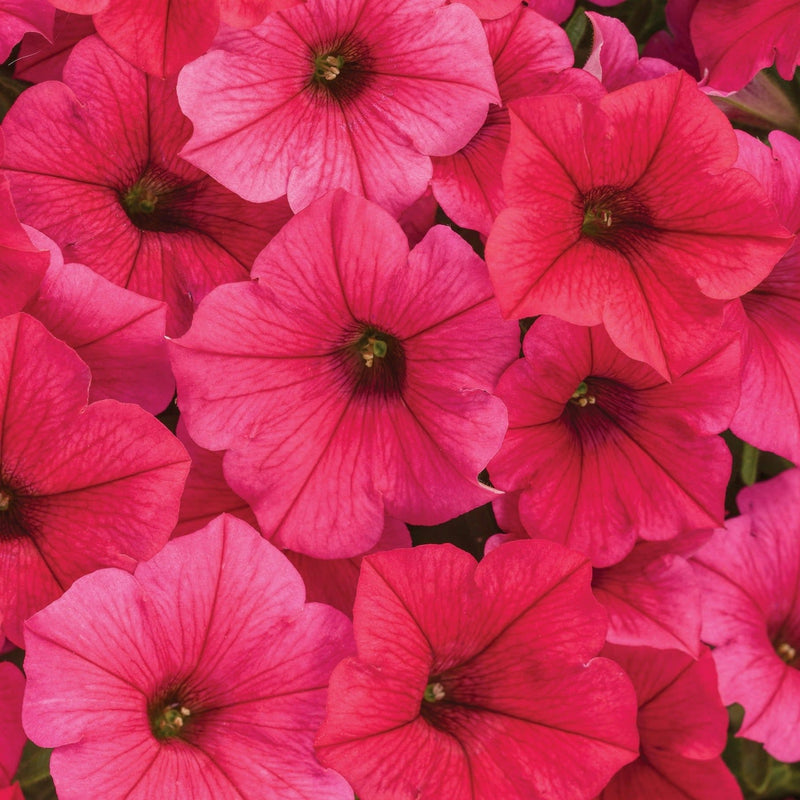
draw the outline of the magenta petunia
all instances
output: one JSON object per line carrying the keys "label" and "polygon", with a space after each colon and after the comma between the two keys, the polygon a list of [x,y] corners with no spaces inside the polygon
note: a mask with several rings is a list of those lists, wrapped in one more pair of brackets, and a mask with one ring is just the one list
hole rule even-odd
{"label": "magenta petunia", "polygon": [[48,0],[0,0],[0,63],[5,62],[15,45],[20,42],[25,34],[30,32],[37,33],[52,41],[55,10]]}
{"label": "magenta petunia", "polygon": [[[800,374],[800,242],[796,242],[763,281],[730,309],[732,323],[741,326],[743,337],[742,391],[740,405],[731,424],[731,430],[740,438],[759,448],[777,453],[800,465],[800,390],[797,379]],[[739,165],[754,174],[766,188],[778,211],[781,221],[792,232],[800,231],[800,142],[785,133],[774,131],[769,138],[772,149],[744,133],[739,133],[740,149]]]}
{"label": "magenta petunia", "polygon": [[221,36],[216,49],[184,68],[178,80],[180,104],[194,125],[194,132],[181,155],[245,198],[259,203],[287,194],[292,208],[297,211],[336,186],[373,200],[397,216],[424,192],[431,175],[431,156],[449,155],[464,146],[483,123],[490,103],[499,101],[485,35],[476,15],[460,3],[443,6],[441,0],[308,0],[306,4],[273,14],[252,30]]}
{"label": "magenta petunia", "polygon": [[524,341],[524,358],[512,364],[499,381],[496,392],[509,408],[509,429],[501,449],[488,466],[493,485],[508,492],[520,490],[519,517],[529,536],[552,539],[587,554],[595,566],[606,567],[623,560],[638,539],[665,540],[692,529],[720,525],[724,515],[724,498],[731,465],[730,452],[718,434],[727,428],[738,401],[739,342],[728,335],[726,344],[692,370],[670,384],[647,365],[628,358],[612,342],[601,326],[590,328],[574,326],[552,317],[542,317],[529,329]]}
{"label": "magenta petunia", "polygon": [[512,104],[511,141],[503,170],[507,207],[499,216],[487,242],[487,262],[504,316],[521,317],[547,313],[580,325],[604,324],[615,344],[629,356],[646,362],[667,378],[676,377],[700,361],[718,342],[725,300],[735,298],[757,285],[789,247],[793,237],[780,225],[772,207],[755,178],[733,167],[739,149],[731,125],[687,75],[677,73],[627,86],[606,96],[596,105],[565,96],[528,98]]}
{"label": "magenta petunia", "polygon": [[437,524],[490,500],[495,492],[476,478],[499,447],[507,426],[505,406],[491,393],[499,376],[518,351],[518,326],[502,322],[483,263],[451,229],[436,225],[409,254],[406,236],[394,219],[376,205],[338,189],[294,217],[259,256],[252,271],[256,281],[219,287],[202,304],[188,334],[171,344],[179,405],[191,437],[206,449],[225,450],[224,471],[229,485],[254,508],[263,534],[280,546],[318,557],[341,558],[362,554],[378,543],[386,515],[413,524]]}
{"label": "magenta petunia", "polygon": [[705,647],[696,660],[684,653],[607,644],[602,653],[622,666],[633,681],[639,706],[637,721],[640,737],[641,757],[619,770],[597,800],[741,800],[742,794],[736,780],[720,757],[727,739],[728,715],[719,696],[716,671],[710,651]]}
{"label": "magenta petunia", "polygon": [[136,561],[150,557],[165,544],[177,518],[179,499],[189,464],[185,450],[166,428],[139,407],[106,399],[86,406],[89,389],[89,370],[72,349],[49,334],[39,322],[24,313],[0,319],[0,490],[0,618],[5,636],[22,646],[22,622],[57,597],[80,576],[106,565],[132,569]]}
{"label": "magenta petunia", "polygon": [[642,80],[648,80],[674,72],[678,69],[668,62],[658,58],[646,57],[640,58],[636,39],[628,30],[623,21],[590,11],[585,13],[591,23],[593,31],[592,49],[583,68],[600,81],[607,90],[612,91]]}
{"label": "magenta petunia", "polygon": [[211,45],[221,21],[239,27],[249,27],[259,22],[270,12],[292,5],[300,0],[51,0],[59,9],[83,15],[93,15],[93,22],[102,39],[132,65],[156,77],[174,76],[182,66],[206,52]]}
{"label": "magenta petunia", "polygon": [[691,38],[702,75],[707,75],[707,81],[710,86],[723,91],[737,91],[746,85],[758,71],[775,63],[778,73],[786,80],[791,80],[796,66],[800,63],[800,2],[796,0],[697,0],[690,24]]}
{"label": "magenta petunia", "polygon": [[62,80],[63,69],[74,46],[81,40],[96,32],[91,17],[57,10],[54,19],[52,42],[36,34],[27,34],[22,40],[17,58],[14,64],[14,78],[37,84],[46,80]]}
{"label": "magenta petunia", "polygon": [[139,404],[153,415],[163,411],[174,395],[174,383],[165,342],[166,304],[116,286],[81,264],[65,264],[58,246],[38,231],[28,228],[32,243],[50,251],[51,263],[35,295],[16,309],[24,311],[42,322],[50,332],[73,348],[91,370],[90,402],[107,398]]}
{"label": "magenta petunia", "polygon": [[510,126],[507,102],[526,96],[567,91],[593,97],[603,93],[602,87],[581,70],[571,69],[574,61],[573,51],[566,33],[554,23],[527,7],[519,5],[517,9],[500,19],[483,22],[489,46],[502,105],[491,105],[484,124],[466,145],[453,155],[434,157],[431,184],[435,195],[446,214],[459,225],[488,235],[492,222],[504,205],[501,170],[509,139]]}
{"label": "magenta petunia", "polygon": [[9,662],[1,662],[0,667],[0,798],[4,798],[3,792],[7,792],[10,799],[16,796],[9,787],[17,770],[25,743],[27,739],[22,726],[21,714],[26,681],[24,676],[16,666]]}
{"label": "magenta petunia", "polygon": [[477,564],[470,555],[449,545],[431,545],[370,555],[363,560],[354,613],[357,657],[343,660],[331,677],[327,715],[316,744],[320,761],[344,774],[359,796],[371,800],[485,800],[549,800],[593,798],[618,768],[636,758],[635,701],[629,682],[617,665],[597,656],[605,636],[605,616],[590,591],[590,564],[584,557],[548,542],[523,541],[501,545]]}
{"label": "magenta petunia", "polygon": [[246,279],[253,259],[290,215],[285,200],[263,205],[248,204],[176,155],[192,129],[178,107],[173,81],[156,80],[130,66],[94,36],[77,44],[63,72],[66,85],[49,81],[24,91],[3,121],[7,149],[2,164],[10,183],[20,219],[48,235],[63,249],[65,260],[87,265],[116,284],[169,304],[168,334],[176,336],[188,327],[194,307],[213,287],[221,283]]}
{"label": "magenta petunia", "polygon": [[[224,515],[198,532],[169,543],[152,560],[140,564],[132,575],[117,569],[99,570],[75,583],[65,595],[28,621],[26,629],[28,684],[22,713],[27,736],[42,747],[53,748],[50,767],[60,800],[83,800],[103,797],[148,800],[165,796],[201,800],[280,798],[284,800],[350,800],[353,793],[340,776],[316,762],[312,737],[323,719],[328,680],[334,665],[354,650],[350,620],[336,610],[320,604],[305,604],[303,581],[286,559],[243,521]],[[114,723],[109,736],[109,713]]]}
{"label": "magenta petunia", "polygon": [[703,640],[713,646],[722,699],[725,704],[738,703],[744,707],[744,720],[737,735],[763,743],[766,750],[778,760],[788,762],[800,761],[800,676],[800,498],[800,470],[793,469],[765,482],[743,489],[736,500],[742,516],[729,521],[693,559],[701,583],[703,608]]}

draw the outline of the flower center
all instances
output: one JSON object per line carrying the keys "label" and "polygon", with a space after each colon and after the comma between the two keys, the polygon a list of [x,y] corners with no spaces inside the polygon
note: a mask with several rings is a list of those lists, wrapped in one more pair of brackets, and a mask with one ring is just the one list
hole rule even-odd
{"label": "flower center", "polygon": [[0,512],[7,512],[10,508],[13,500],[13,496],[9,490],[0,486]]}
{"label": "flower center", "polygon": [[356,330],[345,334],[343,346],[334,352],[334,356],[340,364],[345,389],[359,396],[395,397],[402,394],[406,380],[406,359],[402,342],[391,334],[369,325],[360,325]]}
{"label": "flower center", "polygon": [[775,648],[778,655],[787,665],[792,666],[800,667],[800,662],[798,662],[798,653],[795,647],[793,647],[789,642],[783,642]]}
{"label": "flower center", "polygon": [[367,46],[351,35],[311,54],[312,70],[309,85],[313,92],[324,101],[334,99],[340,102],[347,102],[358,96],[371,81],[372,76],[371,69],[372,61]]}
{"label": "flower center", "polygon": [[584,236],[593,240],[599,245],[614,249],[618,249],[635,240],[652,235],[654,231],[650,214],[645,205],[629,190],[611,186],[601,186],[593,188],[579,198],[578,203],[583,213],[581,232]]}
{"label": "flower center", "polygon": [[444,687],[441,682],[435,681],[428,684],[425,689],[423,696],[424,701],[431,703],[439,702],[444,699],[446,695]]}
{"label": "flower center", "polygon": [[151,729],[155,737],[160,740],[171,739],[183,734],[185,726],[191,715],[191,712],[189,708],[177,702],[174,702],[161,708],[161,710],[151,715]]}
{"label": "flower center", "polygon": [[195,186],[186,183],[177,176],[155,165],[148,165],[139,178],[131,185],[119,191],[119,201],[127,216],[136,227],[142,230],[165,232],[174,232],[184,229],[187,225],[187,214],[191,209],[195,194]]}
{"label": "flower center", "polygon": [[583,380],[568,401],[582,408],[588,405],[594,405],[596,402],[596,396],[589,393],[589,385]]}

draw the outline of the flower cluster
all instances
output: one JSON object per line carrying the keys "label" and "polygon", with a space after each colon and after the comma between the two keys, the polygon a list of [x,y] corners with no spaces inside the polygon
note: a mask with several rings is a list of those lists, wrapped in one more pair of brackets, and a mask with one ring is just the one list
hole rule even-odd
{"label": "flower cluster", "polygon": [[787,85],[800,61],[800,3],[795,0],[598,0],[587,13],[569,0],[0,0],[0,357],[0,799],[39,800],[42,778],[31,766],[51,750],[48,775],[59,800],[318,800],[752,800],[789,796],[800,783],[800,635],[800,108]]}

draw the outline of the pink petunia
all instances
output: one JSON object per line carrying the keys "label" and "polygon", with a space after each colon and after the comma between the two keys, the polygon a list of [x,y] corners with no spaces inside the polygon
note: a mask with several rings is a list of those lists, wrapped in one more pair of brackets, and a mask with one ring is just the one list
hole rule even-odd
{"label": "pink petunia", "polygon": [[152,557],[166,542],[177,518],[179,499],[189,465],[185,449],[165,427],[139,407],[107,399],[86,406],[89,389],[89,370],[72,349],[49,334],[38,321],[23,313],[0,319],[0,550],[0,617],[5,635],[22,646],[22,622],[57,597],[80,576],[106,565],[132,570],[137,560]]}
{"label": "pink petunia", "polygon": [[649,57],[639,58],[637,41],[621,20],[589,11],[585,14],[590,20],[593,30],[592,49],[583,68],[600,81],[607,90],[612,91],[642,80],[648,80],[677,71],[677,67],[661,59]]}
{"label": "pink petunia", "polygon": [[572,69],[574,58],[572,48],[565,32],[554,23],[524,6],[520,6],[502,19],[483,22],[492,58],[502,106],[492,105],[482,126],[466,145],[453,155],[434,157],[431,184],[435,195],[446,214],[459,225],[488,235],[492,222],[504,205],[501,170],[508,144],[510,128],[508,102],[526,96],[560,92],[571,92],[594,97],[603,93],[602,87],[581,70]]}
{"label": "pink petunia", "polygon": [[409,254],[406,235],[385,210],[338,189],[294,217],[262,253],[252,269],[256,281],[219,287],[203,302],[188,334],[171,344],[179,405],[191,437],[206,449],[225,450],[224,471],[229,485],[254,508],[263,534],[282,547],[329,559],[361,555],[378,543],[386,515],[413,524],[437,524],[488,501],[495,493],[476,478],[500,445],[506,428],[506,408],[490,392],[518,349],[518,326],[502,322],[483,263],[451,229],[436,225]]}
{"label": "pink petunia", "polygon": [[175,75],[181,67],[208,50],[218,30],[221,21],[237,27],[250,27],[258,23],[270,12],[292,5],[300,0],[52,0],[54,6],[69,12],[93,16],[92,21],[103,40],[132,65],[156,77],[163,78]]}
{"label": "pink petunia", "polygon": [[290,215],[285,200],[261,206],[245,202],[176,155],[190,134],[191,125],[179,110],[173,82],[153,79],[130,66],[94,36],[76,44],[64,71],[65,84],[49,81],[25,90],[3,121],[7,148],[2,163],[21,220],[49,235],[63,249],[65,260],[87,265],[116,284],[169,304],[168,334],[177,335],[187,329],[195,306],[213,287],[221,283],[246,279],[253,259]]}
{"label": "pink petunia", "polygon": [[20,42],[25,34],[31,32],[37,33],[49,40],[52,40],[55,11],[52,5],[46,0],[0,0],[0,63],[5,62],[15,45]]}
{"label": "pink petunia", "polygon": [[510,492],[520,490],[519,517],[529,536],[552,539],[587,554],[598,568],[621,562],[638,539],[665,540],[691,529],[721,525],[731,461],[729,450],[718,434],[727,428],[738,401],[739,343],[730,338],[700,365],[669,384],[651,368],[622,354],[601,327],[581,328],[551,317],[542,317],[531,327],[524,340],[524,358],[512,364],[499,381],[496,392],[509,409],[509,431],[499,452],[491,461],[488,469],[494,486]]}
{"label": "pink petunia", "polygon": [[697,661],[684,653],[647,648],[606,645],[602,654],[613,659],[624,668],[633,681],[639,706],[637,721],[640,737],[641,754],[637,760],[621,769],[599,796],[598,800],[741,800],[742,793],[735,779],[720,757],[727,738],[728,716],[719,696],[716,671],[710,651],[705,647]]}
{"label": "pink petunia", "polygon": [[[730,309],[731,323],[740,326],[743,334],[743,360],[741,400],[730,429],[738,436],[756,447],[776,453],[800,465],[800,388],[796,377],[800,374],[800,241],[796,241],[763,281]],[[791,232],[800,232],[800,145],[795,138],[775,130],[769,137],[771,149],[744,133],[739,133],[740,151],[739,165],[754,174],[766,188],[778,211],[781,221]]]}
{"label": "pink petunia", "polygon": [[702,75],[706,75],[708,84],[718,90],[735,91],[745,86],[758,71],[775,63],[778,73],[786,80],[791,80],[796,66],[800,63],[800,2],[796,0],[697,0],[690,22],[691,39]]}
{"label": "pink petunia", "polygon": [[358,657],[343,660],[331,677],[327,716],[316,742],[320,761],[344,774],[359,796],[371,800],[467,800],[489,798],[508,800],[578,800],[594,797],[618,768],[636,758],[635,702],[629,682],[617,665],[597,656],[605,635],[605,617],[590,591],[590,565],[586,558],[551,543],[526,541],[502,545],[477,564],[470,555],[449,545],[429,545],[365,557],[353,614]]}
{"label": "pink petunia", "polygon": [[487,242],[487,262],[504,316],[516,318],[547,313],[580,325],[604,324],[615,344],[628,355],[649,364],[667,378],[676,377],[699,362],[717,343],[723,321],[724,301],[739,296],[761,282],[789,246],[793,236],[780,225],[764,192],[752,176],[732,168],[738,152],[735,135],[726,119],[682,72],[630,85],[606,96],[596,105],[565,96],[529,98],[513,104],[511,142],[503,170],[507,207],[498,217]]}
{"label": "pink petunia", "polygon": [[341,776],[320,766],[313,753],[313,736],[323,717],[328,680],[335,663],[353,651],[351,622],[341,613],[321,604],[305,604],[303,581],[286,559],[243,521],[224,515],[198,532],[169,543],[155,558],[138,566],[133,574],[115,569],[100,570],[78,581],[65,595],[28,621],[26,628],[28,686],[22,713],[26,734],[40,746],[52,748],[51,771],[60,800],[125,797],[131,800],[151,800],[165,796],[203,800],[280,798],[284,800],[348,800],[353,794]]}
{"label": "pink petunia", "polygon": [[780,761],[791,762],[800,760],[800,655],[800,472],[794,468],[766,482],[743,489],[736,500],[743,516],[730,520],[693,559],[701,583],[703,608],[703,640],[714,647],[713,653],[719,676],[719,688],[724,704],[739,703],[745,708],[744,721],[737,734],[762,743],[767,751]]}
{"label": "pink petunia", "polygon": [[[137,403],[153,414],[163,411],[174,395],[174,384],[164,337],[167,310],[165,303],[147,298],[113,284],[82,264],[65,264],[60,249],[53,241],[33,229],[27,228],[33,244],[50,250],[51,263],[34,296],[14,310],[26,312],[44,324],[50,332],[73,348],[91,370],[90,402],[106,398]],[[19,279],[15,274],[9,282],[12,289]]]}
{"label": "pink petunia", "polygon": [[464,146],[483,123],[490,103],[499,101],[485,35],[476,15],[459,2],[445,7],[440,0],[309,0],[306,4],[273,14],[252,30],[221,36],[216,49],[186,67],[179,77],[178,92],[182,108],[194,124],[194,133],[181,154],[243,197],[258,203],[286,194],[295,212],[337,186],[377,202],[396,216],[424,193],[431,175],[431,156],[449,155]]}

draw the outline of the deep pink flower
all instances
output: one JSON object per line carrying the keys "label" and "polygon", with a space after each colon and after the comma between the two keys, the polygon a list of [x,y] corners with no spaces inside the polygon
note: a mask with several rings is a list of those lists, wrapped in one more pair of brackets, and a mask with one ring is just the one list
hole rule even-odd
{"label": "deep pink flower", "polygon": [[488,235],[492,222],[504,205],[501,170],[509,139],[510,125],[507,103],[520,97],[557,92],[570,92],[596,96],[603,92],[602,87],[580,70],[571,69],[574,59],[572,48],[565,32],[554,23],[527,7],[519,5],[517,9],[501,19],[483,22],[500,95],[503,106],[491,105],[484,124],[465,146],[451,156],[438,156],[433,159],[433,176],[431,182],[435,196],[448,216],[459,225]]}
{"label": "deep pink flower", "polygon": [[503,313],[513,318],[548,313],[582,326],[603,323],[615,344],[628,355],[649,364],[666,377],[678,376],[702,359],[717,343],[725,300],[740,296],[762,280],[792,242],[790,234],[779,224],[774,211],[756,180],[732,166],[739,150],[730,124],[686,74],[677,73],[619,89],[602,99],[598,106],[564,96],[528,98],[513,104],[511,142],[503,171],[508,208],[499,215],[487,242],[487,262]]}
{"label": "deep pink flower", "polygon": [[195,800],[284,798],[294,800],[348,800],[353,794],[340,776],[319,766],[314,756],[312,738],[323,717],[328,678],[334,665],[353,650],[351,624],[339,611],[319,604],[305,604],[303,581],[286,559],[242,520],[222,516],[201,531],[168,543],[155,558],[138,566],[133,575],[116,569],[100,570],[77,582],[63,597],[30,619],[26,627],[28,687],[22,712],[26,733],[40,746],[53,748],[50,767],[60,800],[83,800],[100,797],[151,800],[168,794]]}
{"label": "deep pink flower", "polygon": [[96,32],[91,17],[56,10],[51,42],[36,34],[27,34],[22,41],[17,59],[14,64],[14,77],[21,80],[37,83],[47,80],[61,80],[64,66],[75,44]]}
{"label": "deep pink flower", "polygon": [[[73,348],[91,370],[90,401],[109,398],[126,402],[135,402],[153,414],[163,411],[174,395],[174,384],[164,337],[167,310],[165,304],[116,286],[81,264],[65,264],[58,246],[38,231],[28,228],[33,244],[50,250],[51,263],[35,295],[14,310],[23,310],[43,323],[50,332]],[[7,285],[13,288],[19,279],[15,274]]]}
{"label": "deep pink flower", "polygon": [[640,58],[637,41],[621,20],[589,11],[585,13],[591,22],[593,31],[592,50],[583,68],[600,81],[607,90],[612,91],[639,81],[651,79],[674,72],[678,69],[668,62],[661,59],[649,57]]}
{"label": "deep pink flower", "polygon": [[87,265],[116,284],[169,304],[168,334],[176,335],[187,328],[195,306],[209,290],[220,283],[246,279],[254,257],[289,215],[285,201],[262,205],[246,203],[176,155],[192,129],[178,107],[173,81],[155,80],[130,66],[94,36],[77,44],[63,72],[66,85],[51,81],[32,87],[21,95],[3,121],[7,149],[2,164],[9,179],[20,219],[50,236],[63,250],[66,261]]}
{"label": "deep pink flower", "polygon": [[254,508],[263,534],[283,547],[326,559],[361,555],[378,543],[386,515],[414,524],[437,524],[488,501],[494,493],[476,477],[500,445],[506,426],[505,406],[489,392],[518,349],[518,326],[501,320],[484,265],[467,244],[447,227],[435,226],[409,255],[405,234],[385,210],[338,189],[294,217],[262,253],[252,269],[256,281],[219,287],[204,301],[189,332],[171,346],[180,407],[191,437],[206,449],[227,450],[223,467],[230,486]]}
{"label": "deep pink flower", "polygon": [[664,650],[680,650],[697,659],[701,650],[700,636],[702,621],[700,590],[696,576],[687,559],[710,538],[712,530],[697,530],[664,542],[639,542],[621,562],[610,567],[594,569],[592,587],[596,598],[605,606],[609,616],[608,642],[633,647],[642,646]]}
{"label": "deep pink flower", "polygon": [[727,739],[728,716],[719,696],[716,673],[710,651],[705,647],[698,660],[677,651],[607,645],[602,653],[622,665],[633,681],[639,706],[637,722],[640,736],[641,757],[620,770],[600,795],[600,800],[741,800],[742,793],[735,779],[720,757]]}
{"label": "deep pink flower", "polygon": [[0,798],[4,797],[3,792],[8,790],[8,796],[12,798],[16,795],[6,788],[10,785],[17,770],[25,743],[27,738],[23,730],[21,718],[22,705],[25,688],[25,677],[15,665],[9,662],[1,662],[0,667]]}
{"label": "deep pink flower", "polygon": [[477,564],[470,555],[449,545],[432,545],[371,555],[363,560],[354,613],[358,657],[343,660],[331,677],[327,716],[316,743],[320,760],[345,775],[359,796],[373,800],[465,800],[489,798],[508,800],[578,799],[594,797],[616,769],[636,757],[637,741],[633,719],[635,701],[627,680],[617,665],[596,656],[605,636],[605,616],[590,594],[590,563],[580,555],[550,543],[525,541],[502,545]]}
{"label": "deep pink flower", "polygon": [[507,491],[521,490],[518,515],[529,536],[552,539],[587,554],[595,566],[609,566],[625,558],[638,539],[665,540],[689,529],[721,525],[731,461],[729,450],[718,434],[727,428],[738,401],[739,344],[731,340],[700,365],[670,384],[645,364],[630,359],[614,346],[602,327],[582,328],[545,316],[532,325],[524,340],[524,357],[511,365],[501,378],[495,391],[509,409],[509,429],[500,452],[490,461],[489,470],[493,485]]}
{"label": "deep pink flower", "polygon": [[48,0],[0,0],[0,64],[6,60],[14,47],[23,37],[27,32],[35,32],[48,39],[52,40],[55,10]]}
{"label": "deep pink flower", "polygon": [[194,133],[181,154],[244,198],[258,202],[288,194],[291,207],[297,211],[336,186],[374,200],[397,216],[424,192],[431,174],[430,156],[451,154],[467,143],[484,121],[489,103],[499,101],[486,39],[477,16],[460,3],[442,7],[442,0],[350,0],[310,0],[304,5],[273,14],[252,30],[221,37],[219,47],[186,67],[177,82],[181,106],[194,125]]}
{"label": "deep pink flower", "polygon": [[707,81],[710,86],[723,91],[735,91],[745,86],[758,71],[774,63],[778,72],[785,80],[791,80],[796,66],[800,61],[800,2],[796,0],[697,0],[690,24],[691,38],[702,75],[707,73]]}
{"label": "deep pink flower", "polygon": [[206,52],[210,47],[221,21],[237,27],[250,27],[261,21],[268,12],[292,5],[299,0],[51,0],[58,8],[78,14],[93,15],[94,25],[103,40],[131,64],[148,73],[161,78],[175,75],[182,66]]}
{"label": "deep pink flower", "polygon": [[[776,453],[800,464],[800,389],[797,378],[800,374],[800,241],[796,241],[763,281],[731,309],[731,324],[741,326],[743,337],[742,400],[731,424],[731,431],[756,447]],[[800,144],[795,138],[775,130],[770,136],[771,149],[744,133],[739,134],[740,158],[738,163],[761,181],[775,205],[782,223],[793,232],[800,232]]]}
{"label": "deep pink flower", "polygon": [[163,425],[137,406],[105,400],[86,406],[89,387],[89,369],[68,346],[52,337],[38,321],[22,313],[0,319],[0,443],[0,617],[5,635],[22,646],[22,622],[57,597],[79,576],[106,565],[131,570],[137,561],[151,556],[165,544],[177,518],[179,499],[189,464],[185,450]]}
{"label": "deep pink flower", "polygon": [[745,708],[744,721],[737,734],[763,743],[766,750],[778,760],[788,762],[800,761],[800,676],[800,482],[800,470],[792,469],[766,482],[743,489],[736,500],[742,516],[729,521],[693,559],[701,583],[703,607],[703,640],[712,645],[719,678],[720,693],[725,704],[738,703]]}

